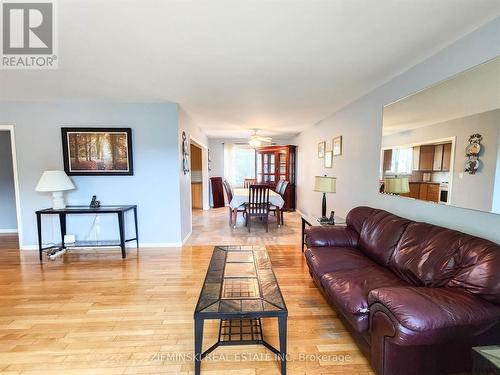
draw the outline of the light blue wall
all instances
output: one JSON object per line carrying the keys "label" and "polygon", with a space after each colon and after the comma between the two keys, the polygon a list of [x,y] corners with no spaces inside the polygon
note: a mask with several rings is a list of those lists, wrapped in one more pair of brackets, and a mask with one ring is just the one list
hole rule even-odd
{"label": "light blue wall", "polygon": [[[17,155],[21,202],[21,213],[25,248],[37,244],[35,210],[51,206],[51,195],[35,192],[35,185],[45,169],[63,169],[63,163],[60,128],[64,126],[99,127],[131,127],[133,132],[134,176],[71,177],[78,189],[67,194],[67,203],[72,204],[88,204],[92,195],[96,194],[103,204],[137,204],[139,215],[139,233],[142,244],[178,244],[180,239],[179,175],[177,133],[178,135],[178,117],[176,104],[170,103],[139,104],[75,102],[0,102],[0,124],[11,124],[15,126]],[[68,219],[68,232],[76,234],[79,239],[94,239],[97,234],[92,224],[94,217],[75,217]],[[101,215],[99,239],[117,238],[118,233],[114,224],[117,218]],[[59,241],[57,221],[46,219],[44,237],[49,241]],[[133,229],[129,224],[128,233],[133,236]]]}
{"label": "light blue wall", "polygon": [[[456,229],[500,242],[500,215],[479,212],[378,194],[379,167],[382,132],[382,114],[383,106],[500,55],[500,17],[462,38],[446,48],[320,122],[297,136],[298,150],[298,208],[305,213],[319,213],[321,202],[320,194],[313,192],[314,175],[326,173],[337,177],[337,193],[328,195],[328,207],[343,215],[352,208],[359,205],[369,205],[385,209],[400,215],[417,220],[421,220]],[[331,142],[331,138],[338,135],[343,135],[343,155],[334,159],[334,169],[323,169],[322,164],[323,160],[316,157],[317,142],[324,140]]]}
{"label": "light blue wall", "polygon": [[17,229],[16,209],[15,200],[14,180],[12,164],[12,156],[11,147],[10,132],[0,130],[0,230],[13,230]]}

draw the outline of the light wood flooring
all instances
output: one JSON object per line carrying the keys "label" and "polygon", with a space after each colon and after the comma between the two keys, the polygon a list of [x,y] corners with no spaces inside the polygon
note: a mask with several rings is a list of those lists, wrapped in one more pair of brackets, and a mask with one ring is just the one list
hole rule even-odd
{"label": "light wood flooring", "polygon": [[[213,223],[227,216],[215,211],[195,214],[195,229],[188,245],[178,248],[128,250],[128,259],[122,260],[118,249],[85,250],[71,251],[55,261],[38,262],[37,251],[18,251],[15,237],[0,236],[0,374],[193,374],[194,366],[188,355],[193,352],[193,313],[213,247],[209,244],[229,240],[242,243],[262,241],[266,243],[276,274],[289,309],[288,334],[289,361],[288,374],[346,374],[365,375],[372,374],[369,366],[342,324],[311,281],[299,246],[300,228],[297,214],[287,214],[285,227],[272,230],[268,236],[254,235],[244,236],[246,229],[231,230],[224,219],[224,226],[230,231],[223,236]],[[216,349],[213,360],[202,362],[202,374],[279,375],[279,364],[271,357],[267,358],[268,351],[259,345]],[[272,344],[277,345],[277,325],[274,320],[264,322],[265,336]],[[213,323],[205,327],[205,348],[215,340],[217,325]],[[283,246],[281,239],[291,242]],[[198,244],[205,238],[206,244]]]}

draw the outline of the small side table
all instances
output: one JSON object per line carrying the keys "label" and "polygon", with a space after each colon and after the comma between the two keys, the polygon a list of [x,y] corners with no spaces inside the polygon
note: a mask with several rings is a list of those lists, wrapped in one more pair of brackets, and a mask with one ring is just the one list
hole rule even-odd
{"label": "small side table", "polygon": [[[63,209],[54,209],[50,208],[36,211],[38,240],[39,246],[39,257],[42,262],[42,252],[47,249],[59,246],[66,248],[64,237],[66,234],[66,219],[67,215],[84,214],[117,214],[119,233],[119,240],[103,241],[78,241],[70,247],[104,247],[117,246],[121,248],[122,258],[126,259],[126,243],[132,241],[136,241],[137,249],[139,245],[138,238],[137,205],[133,205],[109,206],[101,206],[97,208],[93,208],[88,206],[68,206]],[[53,246],[43,247],[42,234],[42,215],[58,215],[60,223],[61,243]],[[132,210],[134,214],[135,237],[126,239],[125,234],[125,212]]]}
{"label": "small side table", "polygon": [[304,252],[305,238],[305,229],[306,225],[311,226],[326,226],[339,225],[344,226],[346,225],[346,221],[343,217],[334,216],[335,224],[323,224],[318,221],[319,217],[315,216],[311,216],[301,215],[301,219],[302,239],[302,252]]}
{"label": "small side table", "polygon": [[485,346],[481,347],[472,347],[473,368],[472,375],[496,375],[500,374],[500,346]]}

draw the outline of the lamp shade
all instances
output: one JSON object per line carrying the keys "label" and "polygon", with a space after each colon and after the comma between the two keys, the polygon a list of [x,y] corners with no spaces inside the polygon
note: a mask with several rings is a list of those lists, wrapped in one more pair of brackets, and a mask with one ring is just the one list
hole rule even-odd
{"label": "lamp shade", "polygon": [[74,189],[75,187],[71,180],[64,171],[56,170],[48,170],[44,171],[36,187],[36,191],[43,192],[54,192],[70,190]]}
{"label": "lamp shade", "polygon": [[319,192],[330,193],[335,193],[336,191],[336,178],[332,177],[322,176],[315,176],[315,183],[314,190]]}
{"label": "lamp shade", "polygon": [[404,193],[408,193],[410,192],[409,183],[409,178],[407,177],[400,177],[396,178],[385,178],[384,181],[384,192],[388,193],[399,194]]}

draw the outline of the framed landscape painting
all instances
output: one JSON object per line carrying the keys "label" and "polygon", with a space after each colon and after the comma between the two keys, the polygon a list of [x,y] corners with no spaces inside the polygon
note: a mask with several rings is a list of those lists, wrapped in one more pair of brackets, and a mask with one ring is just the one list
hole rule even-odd
{"label": "framed landscape painting", "polygon": [[132,141],[131,128],[74,128],[62,127],[62,140],[64,164],[65,172],[69,175],[90,175],[94,176],[99,175],[133,175]]}

